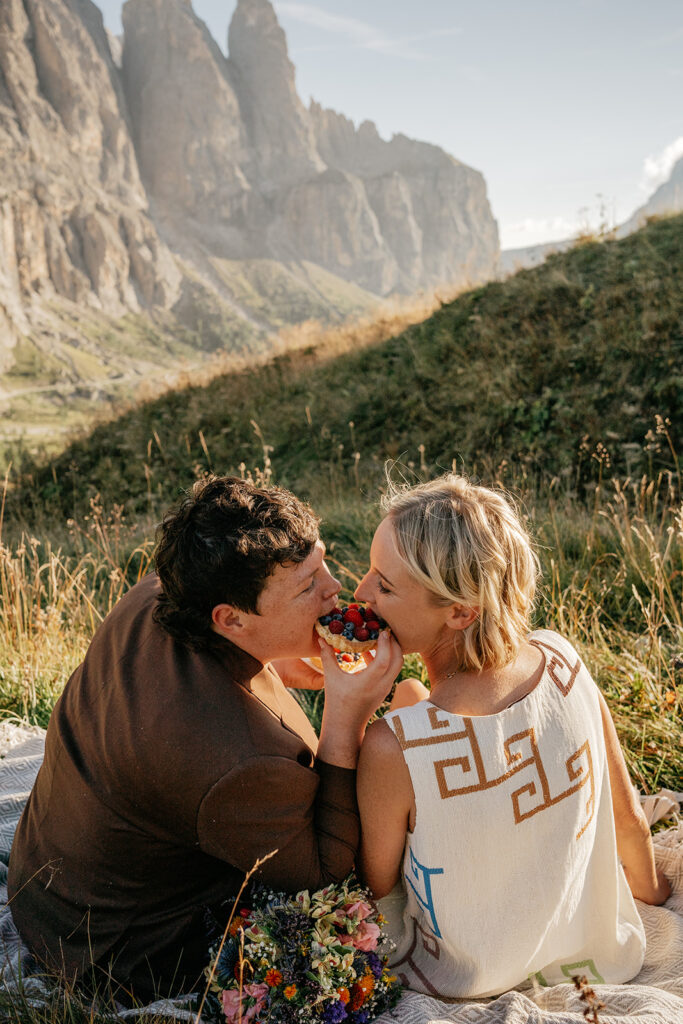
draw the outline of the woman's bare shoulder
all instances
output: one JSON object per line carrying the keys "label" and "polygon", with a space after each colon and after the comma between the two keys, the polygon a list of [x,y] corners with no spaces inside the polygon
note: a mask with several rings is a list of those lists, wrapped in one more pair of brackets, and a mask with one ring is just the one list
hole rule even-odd
{"label": "woman's bare shoulder", "polygon": [[378,761],[402,759],[401,749],[397,738],[388,721],[381,718],[370,724],[367,729],[361,750],[361,755]]}

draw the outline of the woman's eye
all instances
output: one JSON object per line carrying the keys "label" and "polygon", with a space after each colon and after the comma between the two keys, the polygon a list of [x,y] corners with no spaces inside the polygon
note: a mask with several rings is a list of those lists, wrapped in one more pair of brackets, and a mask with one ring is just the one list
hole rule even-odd
{"label": "woman's eye", "polygon": [[378,579],[378,588],[381,593],[390,593],[389,589],[385,587],[380,579],[379,581]]}

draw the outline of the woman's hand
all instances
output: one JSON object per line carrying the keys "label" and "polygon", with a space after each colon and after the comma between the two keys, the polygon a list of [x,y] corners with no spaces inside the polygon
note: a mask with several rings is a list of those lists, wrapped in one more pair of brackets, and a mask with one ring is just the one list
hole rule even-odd
{"label": "woman's hand", "polygon": [[321,640],[320,647],[325,679],[325,704],[318,753],[322,760],[345,767],[355,767],[359,750],[368,721],[385,699],[402,667],[403,656],[400,647],[391,634],[384,632],[379,636],[375,658],[366,656],[366,668],[355,673],[345,673],[338,665],[332,647]]}
{"label": "woman's hand", "polygon": [[671,887],[669,881],[659,868],[655,868],[655,880],[654,885],[649,878],[641,879],[635,878],[625,864],[623,866],[633,897],[650,905],[657,906],[664,904],[671,894]]}

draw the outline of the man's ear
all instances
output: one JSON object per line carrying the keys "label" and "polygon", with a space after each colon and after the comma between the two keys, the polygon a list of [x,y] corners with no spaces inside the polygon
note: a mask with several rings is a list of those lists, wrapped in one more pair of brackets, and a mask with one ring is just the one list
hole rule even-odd
{"label": "man's ear", "polygon": [[479,609],[455,603],[451,605],[446,623],[448,627],[456,631],[462,631],[471,625],[479,617]]}
{"label": "man's ear", "polygon": [[213,629],[221,635],[229,639],[234,639],[242,628],[241,614],[239,610],[228,604],[219,604],[214,607],[212,611],[212,617]]}

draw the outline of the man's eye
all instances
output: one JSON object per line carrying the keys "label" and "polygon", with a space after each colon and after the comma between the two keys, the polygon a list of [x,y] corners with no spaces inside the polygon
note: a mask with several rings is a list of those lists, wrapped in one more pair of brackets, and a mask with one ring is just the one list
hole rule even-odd
{"label": "man's eye", "polygon": [[309,585],[303,592],[304,593],[310,592],[313,589],[315,585],[315,579],[314,577]]}

